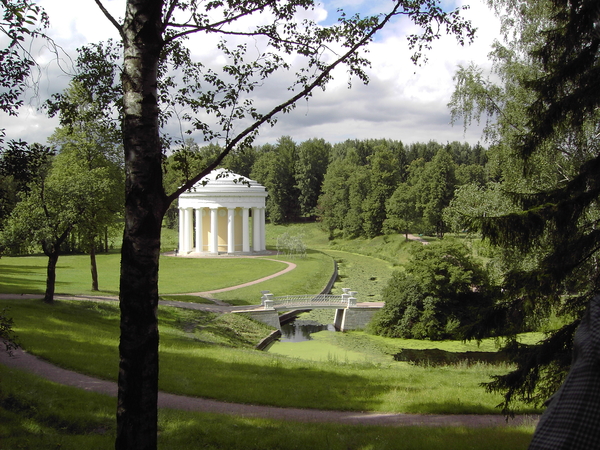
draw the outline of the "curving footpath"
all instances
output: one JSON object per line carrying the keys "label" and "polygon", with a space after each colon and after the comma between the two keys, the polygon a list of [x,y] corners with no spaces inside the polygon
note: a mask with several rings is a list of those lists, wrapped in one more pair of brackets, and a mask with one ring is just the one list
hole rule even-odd
{"label": "curving footpath", "polygon": [[[524,415],[509,419],[501,415],[428,415],[338,411],[289,408],[244,404],[239,404],[159,392],[158,399],[158,407],[190,411],[216,413],[240,416],[304,422],[332,422],[350,425],[369,425],[380,426],[487,427],[533,425],[540,419],[538,415]],[[106,395],[117,397],[117,383],[99,379],[61,368],[17,348],[10,357],[5,351],[0,351],[0,364],[10,367],[26,371],[56,383]],[[286,273],[295,268],[295,264],[286,262],[289,267],[272,275],[240,285],[216,290],[186,294],[199,296],[212,300],[216,304],[206,304],[172,301],[160,301],[161,304],[191,309],[225,312],[237,309],[248,309],[248,306],[232,307],[211,298],[210,294],[232,290],[256,284]],[[57,296],[54,298],[65,300],[118,301],[117,297],[71,296]],[[2,294],[0,298],[42,298],[42,295],[12,295]]]}
{"label": "curving footpath", "polygon": [[211,294],[221,293],[246,287],[266,281],[282,275],[289,272],[297,267],[295,263],[273,259],[267,258],[262,259],[279,262],[287,264],[286,268],[280,271],[268,276],[252,281],[238,285],[214,290],[192,293],[185,295],[193,295],[207,298],[211,300]]}
{"label": "curving footpath", "polygon": [[[189,411],[204,412],[250,417],[305,422],[332,422],[350,425],[394,426],[473,427],[487,427],[533,425],[538,420],[538,416],[517,416],[512,420],[500,415],[428,415],[335,411],[288,408],[231,403],[201,398],[184,396],[159,392],[158,401],[159,407]],[[117,397],[117,383],[109,381],[102,380],[58,367],[19,349],[11,357],[5,352],[0,352],[0,363],[6,366],[26,371],[56,383],[106,395]]]}

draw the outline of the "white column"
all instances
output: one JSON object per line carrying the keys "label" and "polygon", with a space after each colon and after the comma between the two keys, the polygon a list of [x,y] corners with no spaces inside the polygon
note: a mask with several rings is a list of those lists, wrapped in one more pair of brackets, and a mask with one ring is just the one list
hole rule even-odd
{"label": "white column", "polygon": [[260,221],[260,217],[259,208],[252,208],[253,222],[253,240],[252,251],[256,252],[260,251],[260,227],[259,225]]}
{"label": "white column", "polygon": [[203,245],[202,222],[202,216],[203,208],[195,209],[195,234],[196,248],[196,252],[203,252]]}
{"label": "white column", "polygon": [[261,210],[260,217],[260,228],[261,232],[260,237],[260,246],[262,251],[266,250],[266,209],[261,207],[260,212]]}
{"label": "white column", "polygon": [[184,253],[189,253],[191,250],[192,244],[191,246],[192,236],[192,208],[186,208],[184,211],[184,227],[183,250]]}
{"label": "white column", "polygon": [[242,251],[246,253],[250,251],[249,222],[249,209],[244,207],[242,210]]}
{"label": "white column", "polygon": [[179,229],[178,250],[178,254],[182,254],[184,250],[185,225],[184,214],[184,209],[180,208],[179,209]]}
{"label": "white column", "polygon": [[230,253],[234,253],[235,249],[235,232],[234,228],[235,216],[235,209],[231,208],[228,208],[228,229],[227,252]]}
{"label": "white column", "polygon": [[211,235],[210,252],[218,253],[218,208],[210,208],[211,220]]}

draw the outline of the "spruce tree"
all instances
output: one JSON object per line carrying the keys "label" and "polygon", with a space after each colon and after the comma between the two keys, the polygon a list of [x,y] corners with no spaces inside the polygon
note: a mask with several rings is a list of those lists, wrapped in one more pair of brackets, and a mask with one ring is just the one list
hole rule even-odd
{"label": "spruce tree", "polygon": [[[488,86],[486,111],[498,114],[497,145],[514,148],[515,161],[522,166],[521,174],[529,183],[527,190],[512,188],[511,197],[520,208],[518,212],[492,217],[471,218],[480,228],[484,236],[508,253],[520,256],[504,277],[504,300],[496,305],[486,319],[475,325],[467,337],[478,337],[492,329],[513,335],[537,327],[553,313],[559,315],[563,324],[537,345],[529,346],[510,339],[506,347],[513,355],[518,368],[486,385],[489,390],[503,392],[505,409],[516,399],[540,403],[555,391],[564,378],[570,366],[573,335],[588,304],[600,288],[600,271],[597,262],[600,240],[598,199],[600,195],[600,120],[600,7],[597,0],[537,0],[519,11],[521,46],[530,69],[511,79],[511,88],[496,97],[503,104],[489,102],[495,91]],[[510,110],[520,103],[524,113],[518,117]],[[498,1],[497,5],[511,9],[511,2]],[[529,32],[535,27],[541,28],[536,35]],[[507,117],[516,118],[509,127]]]}

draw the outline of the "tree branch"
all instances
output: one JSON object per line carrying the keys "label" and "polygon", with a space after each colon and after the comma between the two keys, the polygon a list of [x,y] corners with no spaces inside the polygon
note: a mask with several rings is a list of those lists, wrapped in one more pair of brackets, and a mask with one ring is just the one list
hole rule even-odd
{"label": "tree branch", "polygon": [[[269,0],[263,4],[259,4],[254,8],[214,23],[205,25],[205,26],[170,23],[165,20],[165,27],[182,28],[190,28],[183,32],[175,34],[165,41],[168,42],[175,40],[181,37],[201,31],[213,31],[227,24],[233,23],[244,17],[263,10],[267,7],[276,3],[276,0]],[[171,9],[166,19],[170,18],[172,14]],[[237,33],[229,33],[233,35]]]}
{"label": "tree branch", "polygon": [[274,108],[269,112],[244,130],[229,142],[219,156],[200,173],[196,176],[189,180],[173,193],[167,197],[167,202],[170,203],[190,188],[219,165],[222,161],[238,143],[258,130],[260,126],[269,121],[276,115],[293,105],[299,100],[307,96],[317,87],[322,85],[329,75],[337,66],[345,61],[355,53],[360,48],[369,42],[375,34],[387,24],[396,14],[401,5],[401,2],[397,2],[392,11],[385,16],[372,30],[361,39],[349,48],[347,52],[325,68],[321,74],[297,94]]}
{"label": "tree branch", "polygon": [[101,0],[94,0],[95,2],[103,13],[107,18],[115,27],[117,29],[122,40],[125,42],[125,35],[123,29],[123,28],[116,20],[106,9],[102,3]]}

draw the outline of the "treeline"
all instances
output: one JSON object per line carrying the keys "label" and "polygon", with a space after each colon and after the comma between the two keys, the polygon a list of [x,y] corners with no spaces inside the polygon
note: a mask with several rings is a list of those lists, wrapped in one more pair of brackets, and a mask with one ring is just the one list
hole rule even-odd
{"label": "treeline", "polygon": [[[443,145],[434,141],[404,145],[401,141],[382,139],[350,140],[332,145],[322,139],[312,139],[298,143],[288,136],[280,138],[276,143],[247,148],[227,157],[223,166],[234,172],[258,181],[268,189],[267,216],[271,223],[277,224],[319,219],[329,232],[331,238],[342,236],[348,238],[377,236],[383,233],[404,232],[442,235],[448,230],[441,213],[448,206],[457,187],[466,184],[484,185],[487,181],[485,166],[487,159],[485,149],[479,145],[472,146],[467,143],[454,142]],[[172,190],[217,155],[219,148],[213,145],[201,147],[191,141],[168,157],[165,166],[165,181],[167,190]],[[174,208],[167,217],[171,227],[176,224],[176,212]]]}

